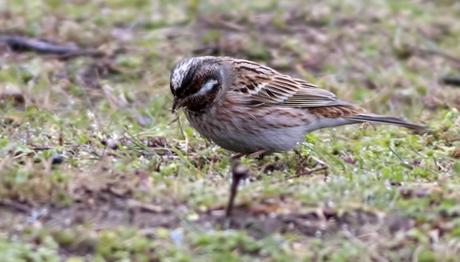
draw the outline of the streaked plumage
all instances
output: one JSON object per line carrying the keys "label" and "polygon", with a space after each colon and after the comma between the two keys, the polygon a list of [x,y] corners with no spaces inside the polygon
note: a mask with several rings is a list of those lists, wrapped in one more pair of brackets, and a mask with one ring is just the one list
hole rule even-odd
{"label": "streaked plumage", "polygon": [[253,153],[259,151],[273,152],[289,150],[304,138],[304,133],[323,128],[365,122],[373,122],[393,124],[419,130],[423,127],[395,117],[381,116],[369,113],[362,108],[340,100],[332,93],[308,83],[303,80],[282,74],[271,68],[250,61],[225,57],[217,57],[206,56],[185,59],[179,62],[171,71],[171,90],[174,96],[173,110],[180,107],[184,107],[187,118],[192,126],[202,135],[224,148],[239,153]]}

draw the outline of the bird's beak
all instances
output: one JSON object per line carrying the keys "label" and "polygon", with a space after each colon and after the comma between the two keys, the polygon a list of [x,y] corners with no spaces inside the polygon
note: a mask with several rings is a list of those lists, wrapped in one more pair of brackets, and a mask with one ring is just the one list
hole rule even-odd
{"label": "bird's beak", "polygon": [[179,98],[174,97],[172,108],[171,112],[174,113],[176,112],[176,109],[180,108],[183,104],[183,100],[177,99]]}

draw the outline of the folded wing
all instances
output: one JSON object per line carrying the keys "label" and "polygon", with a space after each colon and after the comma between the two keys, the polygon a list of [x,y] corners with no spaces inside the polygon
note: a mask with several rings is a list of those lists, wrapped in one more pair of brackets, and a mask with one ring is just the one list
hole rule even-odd
{"label": "folded wing", "polygon": [[238,75],[233,86],[232,92],[236,92],[240,95],[246,98],[248,104],[256,106],[271,105],[276,105],[300,108],[306,108],[332,106],[345,105],[349,105],[348,103],[338,100],[334,94],[326,90],[319,88],[300,79],[281,74],[274,70],[249,61],[239,60],[235,63],[235,68]]}

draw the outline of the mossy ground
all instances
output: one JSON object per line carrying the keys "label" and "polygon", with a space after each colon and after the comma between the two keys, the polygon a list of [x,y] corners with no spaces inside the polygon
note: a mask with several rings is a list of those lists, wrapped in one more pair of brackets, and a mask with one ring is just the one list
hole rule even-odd
{"label": "mossy ground", "polygon": [[[318,1],[153,1],[140,0],[0,1],[0,27],[3,34],[16,34],[97,49],[105,53],[102,58],[82,57],[67,59],[27,52],[19,53],[0,45],[0,256],[3,261],[237,261],[348,260],[379,261],[396,260],[412,261],[456,260],[460,254],[460,88],[441,84],[440,79],[445,76],[459,76],[460,4],[456,0]],[[430,126],[432,133],[417,135],[396,127],[362,125],[323,130],[308,134],[297,152],[278,153],[259,160],[246,158],[242,161],[250,170],[251,176],[241,189],[232,221],[223,218],[230,180],[230,153],[207,142],[188,126],[183,116],[176,123],[170,111],[169,70],[179,57],[204,54],[236,56],[265,63],[283,72],[301,77],[377,113],[401,116]],[[327,171],[316,171],[320,160],[327,166]]]}

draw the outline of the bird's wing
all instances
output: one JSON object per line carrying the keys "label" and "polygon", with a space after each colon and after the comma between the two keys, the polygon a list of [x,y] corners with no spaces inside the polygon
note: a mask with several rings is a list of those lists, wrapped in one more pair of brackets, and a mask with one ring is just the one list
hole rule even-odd
{"label": "bird's wing", "polygon": [[300,108],[307,108],[333,106],[348,105],[348,103],[338,100],[334,94],[326,90],[318,88],[314,85],[310,84],[303,80],[284,75],[272,69],[250,61],[242,60],[237,60],[232,63],[236,74],[233,81],[231,92],[238,93],[248,105],[258,106],[271,105],[276,105]]}
{"label": "bird's wing", "polygon": [[335,95],[327,90],[321,89],[303,80],[284,75],[272,69],[253,62],[242,60],[235,60],[233,64],[236,74],[230,91],[235,93],[235,97],[241,97],[240,102],[245,103],[251,106],[264,106],[275,105],[302,108],[319,117],[334,119],[339,118],[345,119],[351,122],[369,122],[393,124],[402,126],[419,131],[427,129],[423,126],[411,123],[403,119],[394,117],[377,115],[368,113],[362,108],[337,99]]}

